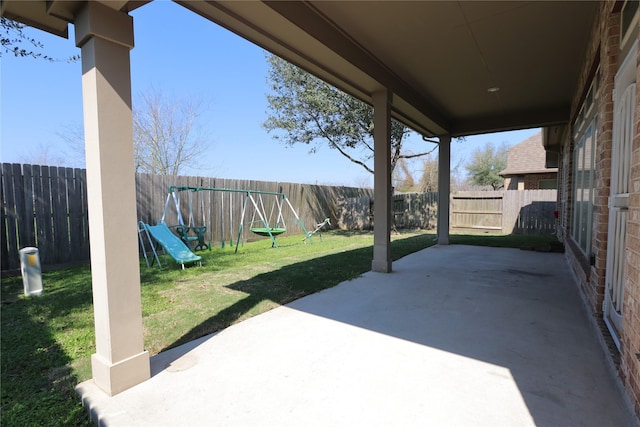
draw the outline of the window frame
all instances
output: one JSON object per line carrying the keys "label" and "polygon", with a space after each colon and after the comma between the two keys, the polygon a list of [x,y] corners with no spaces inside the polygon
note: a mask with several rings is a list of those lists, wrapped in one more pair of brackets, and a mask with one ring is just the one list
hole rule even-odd
{"label": "window frame", "polygon": [[598,132],[597,111],[596,101],[598,97],[597,73],[592,83],[579,114],[574,124],[574,136],[575,146],[572,153],[573,163],[573,175],[572,179],[573,187],[573,219],[570,232],[571,237],[579,248],[583,251],[586,256],[590,256],[592,243],[595,183],[595,151]]}

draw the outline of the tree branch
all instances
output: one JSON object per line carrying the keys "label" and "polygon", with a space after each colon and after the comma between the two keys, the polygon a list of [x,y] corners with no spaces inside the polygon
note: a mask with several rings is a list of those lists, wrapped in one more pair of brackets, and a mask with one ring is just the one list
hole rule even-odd
{"label": "tree branch", "polygon": [[320,133],[326,138],[329,143],[329,145],[338,150],[341,154],[352,162],[356,164],[361,165],[364,169],[373,174],[375,172],[365,163],[352,157],[337,144],[330,135],[327,134],[327,133],[318,121],[317,117],[313,116],[314,122]]}
{"label": "tree branch", "polygon": [[434,152],[438,147],[436,145],[436,147],[426,152],[424,152],[416,154],[408,154],[400,155],[400,158],[407,159],[425,156],[426,155],[428,155]]}
{"label": "tree branch", "polygon": [[338,145],[332,142],[329,143],[335,147],[340,153],[354,163],[361,165],[364,169],[373,174],[375,172],[370,168],[363,162],[352,157],[338,146]]}

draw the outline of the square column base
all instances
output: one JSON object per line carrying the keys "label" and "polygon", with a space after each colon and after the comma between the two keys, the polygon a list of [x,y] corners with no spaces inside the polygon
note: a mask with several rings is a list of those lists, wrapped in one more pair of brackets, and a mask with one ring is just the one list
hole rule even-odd
{"label": "square column base", "polygon": [[150,357],[148,351],[143,352],[114,364],[108,362],[98,354],[93,354],[91,359],[93,378],[97,386],[110,396],[113,396],[150,378]]}
{"label": "square column base", "polygon": [[380,261],[373,259],[372,264],[371,270],[374,272],[388,273],[392,272],[392,263],[389,259],[389,261]]}
{"label": "square column base", "polygon": [[392,270],[392,262],[390,252],[390,242],[388,237],[385,239],[379,239],[386,243],[374,243],[373,250],[372,271],[377,272],[386,273],[390,273]]}

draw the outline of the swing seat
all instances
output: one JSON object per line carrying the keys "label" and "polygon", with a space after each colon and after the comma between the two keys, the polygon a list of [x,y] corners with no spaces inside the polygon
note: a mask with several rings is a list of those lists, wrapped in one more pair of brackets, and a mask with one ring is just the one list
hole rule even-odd
{"label": "swing seat", "polygon": [[189,230],[189,226],[175,225],[177,226],[173,226],[176,230],[177,234],[179,234],[181,239],[187,244],[191,243],[190,242],[198,240],[198,237],[194,236],[189,236],[188,234]]}
{"label": "swing seat", "polygon": [[276,236],[282,234],[286,232],[286,228],[250,228],[250,231],[258,235],[267,237],[272,236]]}
{"label": "swing seat", "polygon": [[[189,246],[193,242],[197,242],[193,249],[197,251],[198,250],[211,249],[209,244],[205,240],[205,233],[208,227],[204,226],[194,226],[190,227],[186,226],[179,225],[175,226],[176,230],[183,242]],[[197,234],[196,236],[188,235],[190,229]]]}
{"label": "swing seat", "polygon": [[205,240],[205,233],[208,227],[204,226],[195,226],[191,228],[197,235],[196,237],[192,238],[193,241],[197,240],[197,244],[194,248],[194,250],[202,250],[206,249],[211,250],[210,244],[206,243]]}

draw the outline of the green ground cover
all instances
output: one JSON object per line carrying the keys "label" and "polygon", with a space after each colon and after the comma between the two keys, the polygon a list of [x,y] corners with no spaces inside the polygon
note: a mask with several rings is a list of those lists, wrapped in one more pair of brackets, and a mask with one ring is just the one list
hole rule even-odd
{"label": "green ground cover", "polygon": [[[199,252],[203,259],[203,267],[190,267],[184,270],[172,262],[161,269],[148,267],[141,262],[141,288],[145,347],[152,355],[208,334],[296,299],[354,278],[371,269],[373,235],[369,232],[332,231],[324,234],[322,240],[316,237],[313,244],[302,244],[302,236],[279,236],[279,249],[273,249],[269,239],[245,244],[236,254],[231,246]],[[90,270],[87,266],[43,273],[44,295],[25,299],[22,295],[22,281],[20,277],[3,279],[1,283],[1,425],[11,426],[16,425],[90,425],[74,390],[75,384],[90,378],[90,355],[95,352]],[[415,231],[392,236],[392,258],[396,260],[408,254],[435,244],[433,232]],[[547,238],[478,235],[474,236],[452,236],[452,243],[474,244],[517,247],[548,242]]]}

